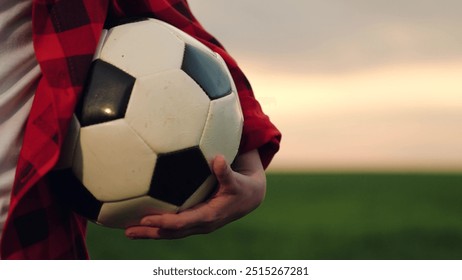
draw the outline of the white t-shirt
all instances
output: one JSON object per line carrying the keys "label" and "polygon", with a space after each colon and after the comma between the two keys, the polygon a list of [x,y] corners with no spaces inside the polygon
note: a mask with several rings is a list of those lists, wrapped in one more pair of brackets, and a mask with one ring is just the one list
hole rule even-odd
{"label": "white t-shirt", "polygon": [[35,58],[32,42],[31,8],[32,0],[0,0],[0,7],[0,237],[8,210],[11,190],[14,179],[15,171],[22,142],[25,123],[29,114],[34,94],[40,75],[39,67]]}

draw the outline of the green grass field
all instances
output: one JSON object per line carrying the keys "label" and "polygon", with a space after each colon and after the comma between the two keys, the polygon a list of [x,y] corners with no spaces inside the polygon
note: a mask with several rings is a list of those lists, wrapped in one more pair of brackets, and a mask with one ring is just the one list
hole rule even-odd
{"label": "green grass field", "polygon": [[462,174],[325,174],[269,174],[267,197],[262,206],[246,217],[208,235],[195,236],[180,240],[129,240],[124,237],[123,231],[104,228],[91,224],[88,231],[88,242],[91,259],[313,259],[333,260],[338,259],[462,259]]}

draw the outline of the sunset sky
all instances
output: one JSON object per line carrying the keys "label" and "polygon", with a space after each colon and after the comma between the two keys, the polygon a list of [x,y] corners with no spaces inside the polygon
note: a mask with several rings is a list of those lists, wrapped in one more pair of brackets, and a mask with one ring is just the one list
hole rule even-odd
{"label": "sunset sky", "polygon": [[462,0],[412,0],[396,1],[352,0],[346,1],[276,0],[189,0],[191,8],[203,25],[221,41],[238,62],[247,75],[264,110],[283,133],[282,147],[271,165],[271,170],[390,170],[421,171],[462,170],[462,21],[460,17]]}

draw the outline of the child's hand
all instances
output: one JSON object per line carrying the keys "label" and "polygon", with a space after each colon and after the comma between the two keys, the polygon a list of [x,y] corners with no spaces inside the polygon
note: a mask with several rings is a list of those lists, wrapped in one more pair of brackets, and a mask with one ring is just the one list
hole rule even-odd
{"label": "child's hand", "polygon": [[218,191],[207,201],[177,214],[166,214],[147,216],[141,220],[141,225],[127,228],[125,233],[127,237],[132,238],[171,239],[182,238],[191,235],[209,233],[231,222],[244,216],[259,206],[264,198],[266,190],[266,176],[256,149],[237,157],[232,169],[222,156],[217,156],[214,160],[212,164],[213,171],[218,179]]}

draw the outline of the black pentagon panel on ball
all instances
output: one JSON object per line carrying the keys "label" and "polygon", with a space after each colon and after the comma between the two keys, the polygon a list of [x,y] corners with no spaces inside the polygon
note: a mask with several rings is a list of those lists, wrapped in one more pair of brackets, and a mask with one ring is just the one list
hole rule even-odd
{"label": "black pentagon panel on ball", "polygon": [[76,113],[82,127],[110,121],[124,117],[135,81],[135,78],[114,66],[104,61],[97,59],[92,64],[83,93],[82,98],[77,108]]}
{"label": "black pentagon panel on ball", "polygon": [[211,100],[217,99],[230,94],[232,90],[231,83],[228,73],[224,65],[219,62],[214,56],[196,47],[186,43],[183,61],[181,69],[185,72],[204,90]]}
{"label": "black pentagon panel on ball", "polygon": [[102,206],[102,202],[96,199],[86,188],[74,174],[71,169],[64,169],[62,170],[57,170],[50,172],[49,176],[51,183],[53,193],[56,194],[64,207],[68,207],[82,216],[96,222]]}
{"label": "black pentagon panel on ball", "polygon": [[211,171],[205,158],[198,147],[193,147],[165,154],[160,154],[159,153],[149,191],[149,195],[157,199],[179,206],[183,204],[204,182],[211,174]]}

